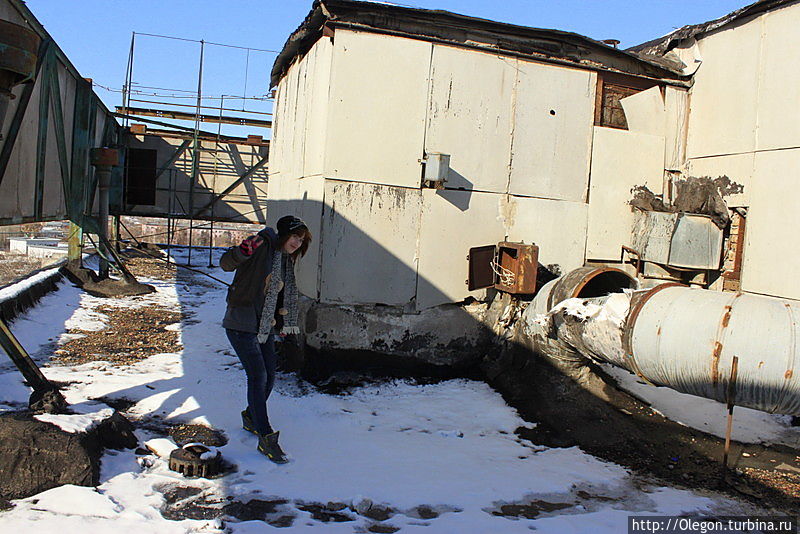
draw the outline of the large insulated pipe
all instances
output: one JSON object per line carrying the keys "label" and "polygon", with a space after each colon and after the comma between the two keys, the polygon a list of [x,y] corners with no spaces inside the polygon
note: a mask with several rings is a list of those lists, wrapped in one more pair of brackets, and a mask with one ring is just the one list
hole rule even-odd
{"label": "large insulated pipe", "polygon": [[633,296],[623,332],[622,340],[625,358],[621,361],[612,362],[640,375],[651,383],[667,386],[682,392],[726,402],[733,358],[738,356],[738,377],[733,385],[736,404],[772,413],[800,415],[800,302],[791,300],[741,293],[717,292],[669,284],[665,284]]}
{"label": "large insulated pipe", "polygon": [[[538,315],[537,323],[562,345],[588,358],[622,367],[655,385],[668,387],[681,392],[773,413],[800,415],[800,302],[791,300],[750,294],[712,291],[671,283],[632,293],[619,293],[599,298],[565,300],[548,312],[545,321]],[[734,357],[738,359],[738,373],[732,374]]]}
{"label": "large insulated pipe", "polygon": [[40,39],[36,33],[22,26],[0,19],[0,129],[2,127],[9,101],[15,97],[11,91],[13,87],[32,78],[36,70],[37,55]]}

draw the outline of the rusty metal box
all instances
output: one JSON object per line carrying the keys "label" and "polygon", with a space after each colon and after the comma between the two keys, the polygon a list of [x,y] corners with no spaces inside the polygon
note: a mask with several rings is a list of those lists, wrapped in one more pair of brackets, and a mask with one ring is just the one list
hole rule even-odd
{"label": "rusty metal box", "polygon": [[512,294],[527,295],[535,293],[538,264],[538,249],[536,245],[512,242],[502,242],[497,244],[471,248],[467,258],[469,263],[467,284],[470,291],[489,287]]}

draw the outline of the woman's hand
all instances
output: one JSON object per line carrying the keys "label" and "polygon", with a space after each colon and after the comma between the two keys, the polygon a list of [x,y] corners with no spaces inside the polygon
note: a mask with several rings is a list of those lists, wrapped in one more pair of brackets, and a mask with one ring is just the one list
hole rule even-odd
{"label": "woman's hand", "polygon": [[255,250],[259,246],[263,243],[264,239],[257,235],[253,235],[243,240],[239,247],[241,252],[246,256],[251,256]]}

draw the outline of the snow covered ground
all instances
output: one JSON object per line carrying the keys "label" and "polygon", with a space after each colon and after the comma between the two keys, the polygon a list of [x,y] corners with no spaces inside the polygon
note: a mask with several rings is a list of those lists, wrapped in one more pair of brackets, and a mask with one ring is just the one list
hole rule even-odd
{"label": "snow covered ground", "polygon": [[[65,486],[13,502],[15,508],[0,513],[0,532],[68,533],[73,532],[112,533],[259,532],[290,523],[290,532],[414,532],[427,533],[552,532],[625,532],[629,515],[711,514],[736,515],[755,511],[726,497],[661,486],[645,481],[619,466],[596,459],[576,448],[539,448],[517,438],[514,429],[529,425],[486,384],[461,379],[423,386],[401,381],[363,387],[342,395],[322,394],[288,374],[280,376],[269,405],[273,425],[281,431],[281,443],[292,459],[287,465],[274,465],[256,451],[256,438],[240,428],[239,412],[244,406],[245,376],[219,325],[225,307],[223,286],[208,279],[183,272],[177,283],[143,279],[158,289],[153,295],[99,300],[65,283],[10,326],[30,354],[43,364],[68,329],[96,330],[105,328],[104,315],[94,311],[100,304],[127,307],[154,305],[184,312],[188,318],[178,325],[182,345],[175,352],[154,355],[139,363],[123,366],[100,361],[74,366],[53,365],[42,369],[48,378],[68,384],[63,393],[79,414],[62,423],[66,427],[92,423],[91,414],[108,408],[91,400],[101,397],[136,401],[128,412],[131,418],[161,416],[167,421],[201,423],[224,431],[230,441],[219,449],[235,469],[216,479],[188,479],[168,469],[166,459],[154,455],[138,456],[132,451],[107,451],[102,460],[101,484],[96,488]],[[212,507],[253,500],[272,510],[273,524],[229,518],[168,520],[162,515],[166,495],[184,495]],[[0,357],[0,412],[26,405],[29,393],[10,361]],[[315,502],[338,511],[340,521],[322,522],[314,511]],[[140,442],[164,436],[137,429]],[[230,279],[230,273],[209,269],[217,278]]]}

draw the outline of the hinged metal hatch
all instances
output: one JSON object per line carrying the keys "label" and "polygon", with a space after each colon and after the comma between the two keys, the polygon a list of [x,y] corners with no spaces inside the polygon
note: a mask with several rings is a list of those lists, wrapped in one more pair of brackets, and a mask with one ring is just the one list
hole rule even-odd
{"label": "hinged metal hatch", "polygon": [[468,276],[467,283],[469,291],[490,287],[512,294],[526,295],[535,293],[538,264],[538,246],[512,242],[501,242],[496,245],[491,245],[469,248],[468,263]]}

